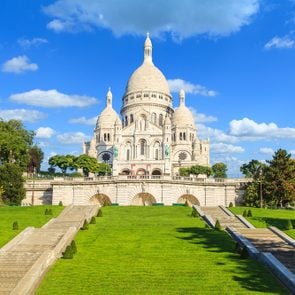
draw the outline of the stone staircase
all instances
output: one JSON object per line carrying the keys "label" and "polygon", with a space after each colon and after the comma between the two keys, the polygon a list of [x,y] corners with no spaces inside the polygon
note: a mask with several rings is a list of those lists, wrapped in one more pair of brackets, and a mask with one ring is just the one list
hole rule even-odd
{"label": "stone staircase", "polygon": [[41,278],[48,269],[61,254],[74,237],[86,218],[88,220],[97,213],[98,206],[70,206],[65,208],[58,218],[52,219],[41,228],[27,228],[0,250],[0,295],[13,294],[33,294],[34,290],[37,286]]}
{"label": "stone staircase", "polygon": [[204,213],[205,214],[211,216],[215,224],[216,220],[218,220],[223,228],[229,227],[240,228],[247,228],[247,226],[242,222],[233,214],[230,212],[228,212],[224,211],[220,206],[218,207],[201,207],[201,209]]}
{"label": "stone staircase", "polygon": [[[270,253],[284,265],[288,269],[295,274],[295,242],[288,241],[288,239],[293,240],[290,238],[284,238],[279,234],[269,228],[250,228],[232,213],[226,209],[220,206],[218,207],[200,207],[204,214],[208,215],[212,218],[215,223],[217,219],[220,221],[222,227],[225,228],[227,227],[236,229],[238,233],[252,243],[260,253]],[[277,232],[281,232],[280,231],[276,229]]]}
{"label": "stone staircase", "polygon": [[245,237],[261,252],[270,252],[283,264],[292,272],[295,274],[295,248],[271,230],[267,228],[263,229],[239,229],[239,232]]}

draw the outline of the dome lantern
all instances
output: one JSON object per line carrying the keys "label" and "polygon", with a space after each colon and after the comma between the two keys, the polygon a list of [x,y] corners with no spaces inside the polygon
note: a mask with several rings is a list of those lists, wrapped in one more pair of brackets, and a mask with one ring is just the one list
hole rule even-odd
{"label": "dome lantern", "polygon": [[149,37],[149,33],[147,33],[147,35],[144,45],[144,62],[151,62],[152,64],[152,43],[150,38]]}

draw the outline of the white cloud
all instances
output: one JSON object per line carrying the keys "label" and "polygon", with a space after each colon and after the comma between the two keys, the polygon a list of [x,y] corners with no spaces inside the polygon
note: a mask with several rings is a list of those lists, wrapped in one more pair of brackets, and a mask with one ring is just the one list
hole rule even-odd
{"label": "white cloud", "polygon": [[36,110],[18,109],[11,109],[7,110],[0,110],[0,118],[4,119],[5,120],[10,120],[12,119],[19,120],[32,123],[40,120],[45,118],[46,116],[45,114],[41,112]]}
{"label": "white cloud", "polygon": [[191,107],[189,107],[190,110],[195,120],[195,124],[204,123],[214,122],[217,121],[217,118],[213,116],[204,114],[203,113],[199,113],[195,108]]}
{"label": "white cloud", "polygon": [[83,141],[91,139],[90,138],[90,137],[86,135],[82,132],[71,132],[67,133],[64,133],[57,136],[58,141],[63,144],[82,144]]}
{"label": "white cloud", "polygon": [[189,0],[184,1],[174,0],[167,1],[161,0],[140,1],[136,0],[127,0],[123,1],[107,0],[96,1],[90,0],[59,0],[44,8],[45,13],[55,18],[48,24],[48,28],[57,32],[66,31],[73,31],[88,30],[92,28],[106,28],[111,30],[115,35],[132,34],[145,34],[148,30],[154,35],[159,36],[168,32],[176,39],[180,39],[200,34],[208,34],[212,36],[224,36],[239,31],[241,27],[250,23],[253,16],[259,11],[259,0],[211,0],[208,4],[203,1]]}
{"label": "white cloud", "polygon": [[82,116],[82,117],[70,119],[69,122],[70,123],[76,124],[91,125],[95,125],[97,120],[97,117],[88,118],[88,120],[86,117]]}
{"label": "white cloud", "polygon": [[236,138],[238,137],[232,136],[219,129],[213,128],[206,126],[203,124],[197,124],[197,131],[200,138],[208,138],[212,141],[219,142],[235,143],[240,139]]}
{"label": "white cloud", "polygon": [[31,47],[37,47],[43,44],[49,43],[48,42],[48,40],[44,38],[38,38],[28,39],[22,38],[18,40],[18,44],[22,47],[26,49],[27,49]]}
{"label": "white cloud", "polygon": [[295,150],[291,150],[290,152],[294,157],[295,155]]}
{"label": "white cloud", "polygon": [[293,48],[295,45],[295,40],[294,40],[287,36],[282,37],[282,38],[276,36],[271,39],[271,40],[266,43],[264,47],[265,49],[278,48],[288,48],[286,49]]}
{"label": "white cloud", "polygon": [[170,79],[167,81],[171,92],[179,92],[182,88],[186,93],[195,94],[196,94],[204,96],[216,96],[217,94],[217,92],[213,90],[209,90],[204,86],[196,84],[193,84],[190,82],[177,78],[178,79]]}
{"label": "white cloud", "polygon": [[273,155],[274,154],[274,150],[271,148],[265,147],[263,147],[259,149],[259,152],[266,155]]}
{"label": "white cloud", "polygon": [[24,72],[27,71],[34,71],[38,70],[38,65],[34,63],[30,63],[30,61],[28,57],[24,55],[22,56],[18,56],[11,59],[5,62],[2,66],[2,70],[3,72],[7,72],[19,74]]}
{"label": "white cloud", "polygon": [[36,106],[53,108],[64,107],[83,107],[92,105],[97,103],[98,101],[93,97],[77,95],[70,95],[61,93],[54,89],[52,90],[45,90],[35,89],[30,91],[21,93],[13,94],[10,96],[10,100],[20,103]]}
{"label": "white cloud", "polygon": [[55,132],[52,128],[48,127],[40,127],[35,131],[36,133],[35,137],[38,138],[51,138],[55,133]]}
{"label": "white cloud", "polygon": [[278,127],[275,123],[257,123],[249,118],[244,118],[240,120],[233,120],[230,122],[229,135],[239,137],[240,139],[249,140],[263,139],[278,138],[295,138],[295,128],[288,128],[290,127],[282,128]]}
{"label": "white cloud", "polygon": [[243,153],[245,150],[241,146],[237,146],[229,144],[221,143],[212,143],[211,146],[211,151],[215,153],[216,154],[226,154],[239,153]]}

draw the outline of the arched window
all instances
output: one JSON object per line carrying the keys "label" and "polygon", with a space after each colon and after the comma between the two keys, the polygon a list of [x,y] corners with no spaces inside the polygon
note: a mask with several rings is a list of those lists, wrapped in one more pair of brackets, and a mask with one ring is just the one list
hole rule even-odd
{"label": "arched window", "polygon": [[151,119],[152,123],[156,124],[157,120],[156,117],[156,113],[152,113],[152,119],[151,117],[152,121]]}
{"label": "arched window", "polygon": [[182,140],[183,139],[182,132],[180,132],[179,135],[179,139]]}
{"label": "arched window", "polygon": [[154,158],[155,160],[159,160],[160,158],[160,142],[156,141],[154,145]]}
{"label": "arched window", "polygon": [[162,126],[163,126],[163,114],[160,114],[159,117],[159,125]]}
{"label": "arched window", "polygon": [[146,141],[143,139],[141,139],[140,142],[140,155],[145,155],[146,149]]}
{"label": "arched window", "polygon": [[155,151],[155,160],[159,160],[159,151],[157,148]]}
{"label": "arched window", "polygon": [[107,136],[107,140],[110,141],[110,133],[108,133]]}
{"label": "arched window", "polygon": [[140,118],[140,130],[143,131],[146,129],[146,119],[145,115],[141,115]]}
{"label": "arched window", "polygon": [[133,123],[134,121],[133,114],[131,114],[130,117],[130,123]]}
{"label": "arched window", "polygon": [[183,136],[183,140],[186,140],[186,133],[184,131]]}
{"label": "arched window", "polygon": [[130,149],[127,149],[126,156],[126,160],[129,161],[130,159]]}
{"label": "arched window", "polygon": [[107,139],[107,136],[105,132],[104,134],[104,141],[108,140]]}
{"label": "arched window", "polygon": [[125,126],[129,125],[128,124],[128,118],[129,117],[125,116]]}

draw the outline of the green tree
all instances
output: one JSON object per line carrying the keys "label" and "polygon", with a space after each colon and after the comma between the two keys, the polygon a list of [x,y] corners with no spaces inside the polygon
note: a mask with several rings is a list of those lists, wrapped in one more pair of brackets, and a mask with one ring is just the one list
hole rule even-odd
{"label": "green tree", "polygon": [[42,161],[44,157],[44,153],[43,152],[39,147],[35,145],[36,146],[31,147],[29,151],[29,156],[28,173],[29,173],[33,174],[35,172],[39,172]]}
{"label": "green tree", "polygon": [[66,174],[67,170],[67,169],[74,170],[76,167],[76,157],[72,155],[55,155],[50,158],[48,162],[51,167],[51,168],[56,167],[60,168],[63,174]]}
{"label": "green tree", "polygon": [[227,178],[227,165],[221,162],[217,163],[215,163],[212,167],[212,171],[214,179],[215,178]]}
{"label": "green tree", "polygon": [[24,180],[22,176],[22,169],[17,164],[11,163],[7,163],[5,164],[0,166],[0,185],[3,189],[2,198],[4,202],[5,203],[11,205],[20,205],[23,198],[25,197]]}
{"label": "green tree", "polygon": [[19,166],[24,172],[28,166],[29,160],[29,151],[32,145],[34,134],[34,132],[26,130],[23,125],[20,121],[14,120],[5,121],[0,118],[0,164],[13,163]]}
{"label": "green tree", "polygon": [[198,165],[195,165],[190,167],[190,173],[197,176],[201,174],[203,174],[207,175],[208,178],[212,173],[212,171],[210,167]]}
{"label": "green tree", "polygon": [[90,172],[94,173],[98,173],[100,169],[99,169],[100,167],[98,162],[96,158],[90,156],[85,154],[83,154],[81,155],[75,159],[75,165],[77,168],[81,168],[83,171],[84,176],[88,176]]}
{"label": "green tree", "polygon": [[98,169],[99,170],[95,171],[98,175],[107,175],[105,174],[110,175],[111,173],[111,168],[109,164],[107,163],[98,163]]}
{"label": "green tree", "polygon": [[291,154],[287,153],[287,151],[282,149],[278,149],[273,156],[272,160],[266,161],[270,164],[264,173],[264,180],[263,184],[267,201],[281,207],[286,205],[286,204],[295,200],[295,163],[294,159],[291,159]]}
{"label": "green tree", "polygon": [[243,200],[243,205],[251,207],[259,207],[260,205],[259,186],[257,182],[253,182],[251,183],[250,183],[246,186],[244,195]]}
{"label": "green tree", "polygon": [[267,165],[257,160],[252,159],[249,163],[246,163],[241,166],[240,169],[244,176],[248,178],[252,178],[256,180],[260,178],[261,173],[266,169]]}
{"label": "green tree", "polygon": [[190,168],[188,167],[180,167],[179,170],[179,175],[184,177],[188,177],[190,174]]}

